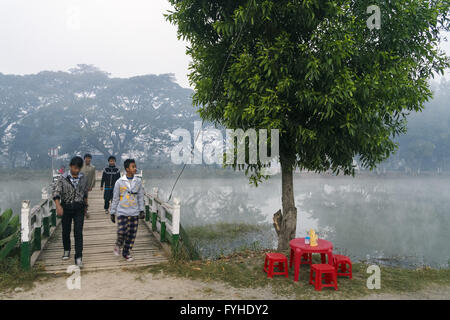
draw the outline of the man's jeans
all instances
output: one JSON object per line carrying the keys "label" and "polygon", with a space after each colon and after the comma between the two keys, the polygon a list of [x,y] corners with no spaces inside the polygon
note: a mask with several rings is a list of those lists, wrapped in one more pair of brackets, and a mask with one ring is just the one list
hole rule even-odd
{"label": "man's jeans", "polygon": [[83,245],[83,235],[84,213],[84,208],[78,209],[70,209],[64,208],[63,212],[62,221],[62,230],[63,246],[65,251],[71,250],[71,240],[70,236],[72,223],[72,219],[74,222],[74,227],[75,249],[75,259],[82,257]]}
{"label": "man's jeans", "polygon": [[113,198],[113,188],[109,189],[106,189],[105,187],[104,194],[104,209],[107,210],[109,209],[110,202]]}

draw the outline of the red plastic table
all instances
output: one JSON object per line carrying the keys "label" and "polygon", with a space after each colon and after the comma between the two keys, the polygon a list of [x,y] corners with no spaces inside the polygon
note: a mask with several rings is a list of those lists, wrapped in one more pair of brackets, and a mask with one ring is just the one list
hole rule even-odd
{"label": "red plastic table", "polygon": [[297,282],[299,278],[300,260],[303,254],[312,253],[321,253],[321,262],[325,263],[326,256],[328,256],[328,264],[333,264],[333,259],[332,254],[333,244],[329,241],[322,239],[318,239],[318,245],[313,247],[312,248],[309,244],[305,244],[305,238],[296,238],[290,241],[290,253],[289,266],[292,267],[292,262],[294,262],[294,281]]}

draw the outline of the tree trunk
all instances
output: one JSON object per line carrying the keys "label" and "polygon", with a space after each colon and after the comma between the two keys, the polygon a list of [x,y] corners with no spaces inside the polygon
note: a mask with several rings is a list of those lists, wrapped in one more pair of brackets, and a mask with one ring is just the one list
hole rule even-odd
{"label": "tree trunk", "polygon": [[289,241],[295,238],[297,219],[297,210],[295,206],[295,202],[293,188],[293,171],[292,166],[281,154],[280,159],[282,178],[282,211],[275,213],[273,218],[274,222],[274,227],[278,236],[278,250],[283,251],[289,249]]}

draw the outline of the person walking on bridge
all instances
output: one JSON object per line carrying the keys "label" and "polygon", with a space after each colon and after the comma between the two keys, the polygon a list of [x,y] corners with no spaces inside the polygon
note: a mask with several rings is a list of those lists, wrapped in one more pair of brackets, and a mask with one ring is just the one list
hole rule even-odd
{"label": "person walking on bridge", "polygon": [[110,156],[108,159],[109,166],[104,168],[102,175],[101,185],[101,189],[103,192],[103,185],[104,187],[104,205],[105,213],[108,214],[109,212],[110,201],[112,200],[113,196],[113,192],[114,186],[116,182],[120,177],[120,170],[116,166],[116,159],[114,156]]}
{"label": "person walking on bridge", "polygon": [[[87,152],[84,156],[84,164],[81,170],[82,173],[87,177],[88,181],[88,190],[90,193],[95,186],[96,179],[95,172],[95,166],[91,165],[92,155],[88,153]],[[89,220],[89,213],[86,209],[86,213],[85,218]]]}
{"label": "person walking on bridge", "polygon": [[83,236],[83,230],[84,218],[88,203],[88,180],[84,174],[80,172],[83,165],[83,158],[76,156],[70,160],[70,170],[59,176],[53,189],[52,195],[56,208],[56,212],[58,216],[62,217],[62,233],[64,252],[62,259],[66,260],[70,258],[71,242],[70,232],[71,234],[72,219],[74,222],[75,254],[75,264],[81,268],[82,266]]}
{"label": "person walking on bridge", "polygon": [[117,225],[118,223],[116,245],[114,249],[114,254],[119,257],[121,248],[123,247],[122,256],[128,261],[133,261],[133,257],[131,256],[130,252],[134,244],[137,232],[139,218],[144,219],[144,193],[141,179],[135,176],[137,170],[135,160],[133,159],[127,159],[124,163],[126,174],[124,175],[115,183],[113,199],[111,206],[111,221],[115,224],[117,214]]}

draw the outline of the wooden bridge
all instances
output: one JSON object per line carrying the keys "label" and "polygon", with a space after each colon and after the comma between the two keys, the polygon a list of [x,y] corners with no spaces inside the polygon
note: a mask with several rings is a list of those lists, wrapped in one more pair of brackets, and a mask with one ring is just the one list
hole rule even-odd
{"label": "wooden bridge", "polygon": [[[132,252],[135,261],[128,262],[120,256],[114,256],[113,249],[115,244],[117,225],[111,222],[109,214],[105,214],[104,206],[103,193],[100,189],[100,181],[97,181],[96,186],[89,194],[89,219],[85,219],[83,230],[83,271],[88,271],[146,266],[167,262],[171,253],[171,249],[178,246],[180,240],[180,204],[176,198],[173,203],[166,203],[158,198],[158,189],[154,188],[152,193],[145,192],[144,198],[146,215],[145,220],[140,220],[136,239]],[[31,209],[29,200],[22,201],[21,222],[21,264],[23,269],[28,269],[34,265],[41,266],[46,273],[66,273],[69,266],[74,264],[74,246],[73,227],[71,234],[71,257],[68,261],[61,259],[63,253],[61,219],[57,216],[51,196],[52,185],[42,189],[42,202]],[[58,178],[55,173],[54,181]],[[142,171],[138,176],[142,176]]]}

